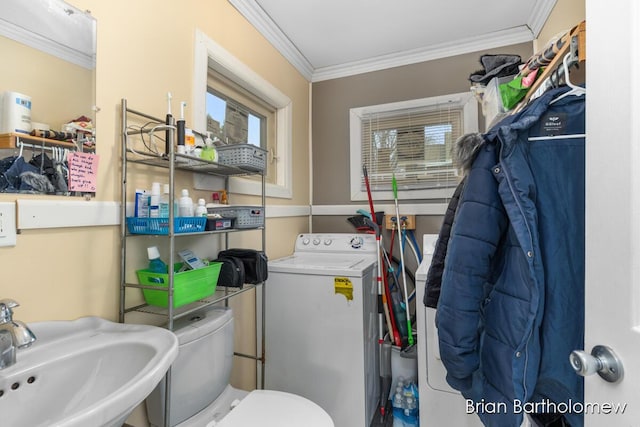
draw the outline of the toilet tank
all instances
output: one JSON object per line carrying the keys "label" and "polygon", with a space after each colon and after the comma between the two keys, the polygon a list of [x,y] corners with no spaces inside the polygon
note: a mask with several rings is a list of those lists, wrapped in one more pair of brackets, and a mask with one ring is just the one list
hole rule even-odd
{"label": "toilet tank", "polygon": [[[174,331],[179,341],[179,353],[171,368],[170,425],[174,426],[193,416],[213,402],[222,392],[229,383],[233,359],[233,319],[231,309],[215,307],[191,314],[174,322]],[[163,379],[146,400],[147,411],[150,424],[155,427],[164,425],[165,380]]]}

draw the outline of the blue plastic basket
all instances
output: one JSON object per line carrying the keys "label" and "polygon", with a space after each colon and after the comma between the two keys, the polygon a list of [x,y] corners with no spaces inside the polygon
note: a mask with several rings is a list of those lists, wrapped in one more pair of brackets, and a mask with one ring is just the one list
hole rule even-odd
{"label": "blue plastic basket", "polygon": [[[127,226],[130,234],[144,234],[167,235],[169,231],[169,218],[151,218],[127,217]],[[207,219],[206,217],[176,217],[174,220],[174,233],[191,233],[204,231]]]}

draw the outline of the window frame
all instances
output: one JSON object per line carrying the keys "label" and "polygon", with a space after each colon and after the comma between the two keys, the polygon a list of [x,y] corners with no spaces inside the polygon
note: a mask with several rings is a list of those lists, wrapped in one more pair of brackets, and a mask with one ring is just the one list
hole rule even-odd
{"label": "window frame", "polygon": [[[471,93],[465,92],[453,94],[403,101],[355,108],[351,108],[349,113],[350,137],[350,201],[367,201],[368,197],[366,190],[362,190],[362,127],[363,119],[368,115],[374,113],[388,113],[415,108],[420,109],[431,108],[435,110],[445,104],[450,107],[462,109],[463,120],[462,133],[464,134],[478,131],[479,127],[478,120],[478,107],[476,99]],[[443,188],[419,189],[398,189],[398,198],[416,200],[416,199],[439,200],[449,198],[453,194],[455,186]],[[378,200],[393,200],[393,191],[375,191],[374,198]]]}
{"label": "window frame", "polygon": [[[201,30],[196,30],[195,43],[194,91],[193,95],[194,103],[194,114],[193,121],[195,129],[206,129],[206,98],[208,83],[209,68],[213,69],[263,100],[276,109],[276,153],[268,153],[267,168],[272,158],[279,163],[276,171],[276,183],[266,183],[265,187],[266,196],[271,197],[292,199],[293,195],[292,186],[292,103],[291,99],[245,64],[207,36]],[[243,177],[230,177],[229,182],[229,190],[234,193],[253,195],[259,195],[263,192],[261,182]]]}

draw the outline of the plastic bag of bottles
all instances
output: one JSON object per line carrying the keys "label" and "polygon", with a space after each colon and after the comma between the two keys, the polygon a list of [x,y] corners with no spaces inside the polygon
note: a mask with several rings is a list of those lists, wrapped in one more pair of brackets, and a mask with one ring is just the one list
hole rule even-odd
{"label": "plastic bag of bottles", "polygon": [[419,394],[417,385],[412,381],[399,377],[397,383],[392,399],[393,417],[393,427],[415,427],[419,426],[419,415],[418,404]]}

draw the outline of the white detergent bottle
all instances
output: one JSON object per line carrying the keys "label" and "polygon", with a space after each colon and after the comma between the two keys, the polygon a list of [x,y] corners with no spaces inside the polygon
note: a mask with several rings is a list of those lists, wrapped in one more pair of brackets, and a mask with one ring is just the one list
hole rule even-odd
{"label": "white detergent bottle", "polygon": [[182,195],[179,201],[179,217],[194,217],[194,207],[192,198],[190,197],[187,189],[182,189]]}

